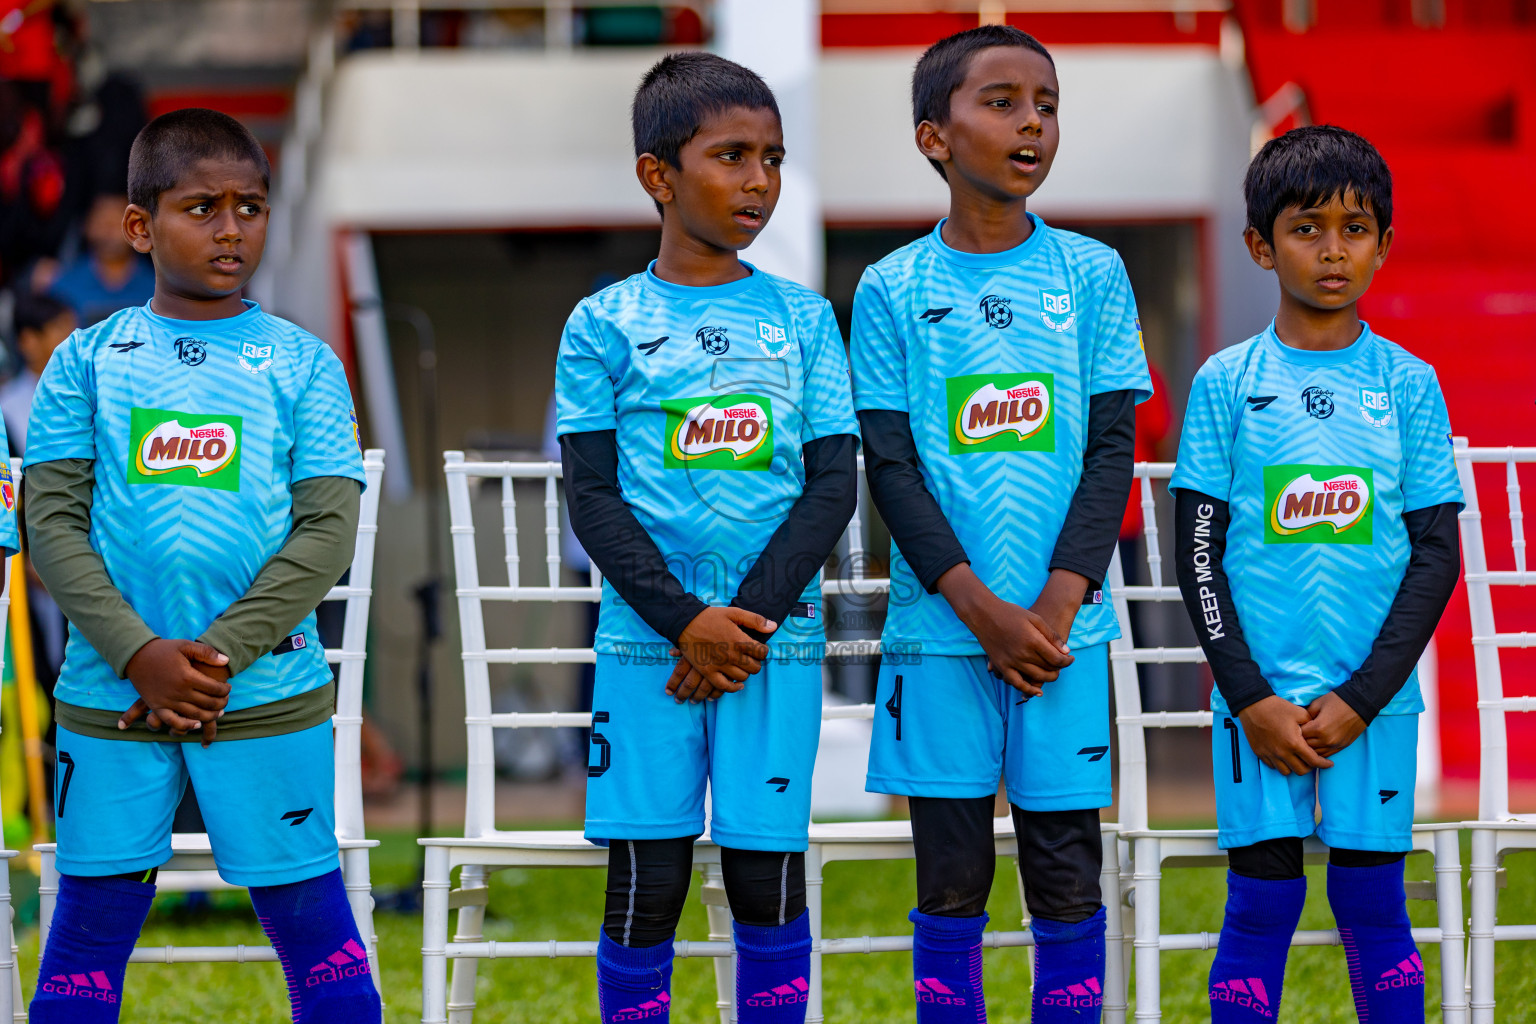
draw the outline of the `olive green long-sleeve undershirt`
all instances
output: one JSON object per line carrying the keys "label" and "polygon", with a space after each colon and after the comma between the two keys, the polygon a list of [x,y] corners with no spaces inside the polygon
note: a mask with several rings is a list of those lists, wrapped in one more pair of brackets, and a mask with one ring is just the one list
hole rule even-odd
{"label": "olive green long-sleeve undershirt", "polygon": [[[345,477],[316,477],[292,485],[293,529],[283,546],[265,564],[246,593],[210,624],[198,639],[228,656],[231,676],[236,676],[279,644],[315,608],[350,565],[359,514],[360,484]],[[26,466],[24,481],[24,516],[30,558],[45,585],[68,619],[122,679],[130,658],[156,635],[115,587],[101,557],[89,542],[94,485],[94,460],[66,459]]]}

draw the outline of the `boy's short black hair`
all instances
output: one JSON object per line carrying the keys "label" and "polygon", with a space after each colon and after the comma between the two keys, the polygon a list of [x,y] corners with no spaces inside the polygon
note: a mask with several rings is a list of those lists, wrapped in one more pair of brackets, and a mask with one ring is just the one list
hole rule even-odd
{"label": "boy's short black hair", "polygon": [[64,314],[73,313],[72,308],[54,296],[48,294],[23,291],[17,294],[12,316],[14,330],[19,335],[22,330],[41,330]]}
{"label": "boy's short black hair", "polygon": [[1312,208],[1354,192],[1362,205],[1374,214],[1382,235],[1392,225],[1392,180],[1389,168],[1377,149],[1364,137],[1333,125],[1299,127],[1267,142],[1251,162],[1243,182],[1248,224],[1268,243],[1273,245],[1275,219],[1290,207]]}
{"label": "boy's short black hair", "polygon": [[139,132],[130,150],[127,185],[129,202],[155,213],[160,195],[174,187],[194,164],[201,160],[225,158],[249,161],[258,170],[264,188],[270,188],[270,163],[259,142],[245,126],[229,115],[206,108],[186,108],[169,112],[154,119]]}
{"label": "boy's short black hair", "polygon": [[748,68],[714,54],[692,51],[669,54],[656,63],[644,76],[632,103],[632,129],[636,157],[648,153],[673,166],[679,166],[679,152],[701,129],[708,118],[734,108],[767,109],[780,116],[775,97],[762,78]]}
{"label": "boy's short black hair", "polygon": [[[938,125],[948,120],[953,92],[963,83],[975,54],[991,47],[1017,47],[1033,51],[1045,57],[1054,68],[1054,60],[1044,45],[1031,35],[1015,27],[1006,25],[983,25],[948,36],[929,47],[917,63],[912,76],[912,103],[914,129],[925,121]],[[938,162],[930,160],[942,178],[946,173]]]}

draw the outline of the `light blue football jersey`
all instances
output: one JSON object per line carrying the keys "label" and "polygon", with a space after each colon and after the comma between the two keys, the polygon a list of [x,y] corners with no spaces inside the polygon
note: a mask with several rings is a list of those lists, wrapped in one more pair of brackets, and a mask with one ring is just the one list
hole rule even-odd
{"label": "light blue football jersey", "polygon": [[[28,465],[63,459],[96,461],[90,537],[116,587],[152,630],[164,638],[195,639],[245,592],[292,532],[292,484],[309,477],[338,476],[365,482],[349,387],[339,360],[322,340],[248,302],[246,312],[224,320],[184,321],[158,316],[148,305],[122,310],[92,327],[74,332],[53,354],[37,388],[29,425]],[[283,654],[266,654],[231,680],[230,711],[265,704],[314,689],[332,680],[311,614],[297,627],[305,640]],[[71,628],[56,696],[67,703],[90,708],[125,710],[138,696],[129,682],[119,678],[78,631]]]}
{"label": "light blue football jersey", "polygon": [[[557,361],[557,434],[616,430],[621,493],[686,590],[712,605],[727,605],[805,486],[801,447],[815,438],[859,433],[852,409],[846,352],[831,307],[823,297],[795,283],[751,268],[751,276],[715,287],[689,287],[662,281],[650,268],[581,301],[566,324]],[[595,647],[601,653],[621,653],[620,645],[662,641],[606,580]],[[819,583],[813,580],[800,600],[819,606]],[[809,626],[808,644],[821,634],[819,617]],[[808,630],[797,621],[780,627]]]}
{"label": "light blue football jersey", "polygon": [[[1119,257],[1111,248],[1074,233],[1053,229],[1031,213],[1034,229],[1022,246],[992,255],[954,251],[941,239],[942,226],[865,270],[854,300],[851,347],[856,409],[908,413],[925,483],[948,519],[978,575],[999,597],[1027,607],[1035,601],[1049,574],[1049,562],[1080,479],[1091,395],[1133,389],[1143,401],[1152,393],[1132,290]],[[984,650],[940,595],[926,593],[894,543],[891,552],[891,592],[883,642],[920,644],[922,654],[977,655]],[[1102,643],[1120,635],[1107,591],[1101,602],[1081,608],[1069,641],[1079,647]]]}
{"label": "light blue football jersey", "polygon": [[[1272,324],[1264,333],[1213,355],[1195,377],[1188,402],[1172,489],[1186,488],[1229,502],[1231,516],[1224,562],[1242,630],[1254,658],[1275,693],[1301,706],[1344,683],[1367,657],[1398,590],[1411,554],[1403,513],[1449,502],[1462,503],[1444,400],[1433,368],[1365,326],[1349,348],[1323,352],[1295,349],[1278,340]],[[1424,710],[1415,672],[1382,714],[1407,714]],[[1214,710],[1227,711],[1218,689],[1211,695]]]}
{"label": "light blue football jersey", "polygon": [[19,532],[16,514],[17,504],[17,483],[11,471],[9,442],[4,423],[0,418],[0,556],[7,559],[19,551]]}

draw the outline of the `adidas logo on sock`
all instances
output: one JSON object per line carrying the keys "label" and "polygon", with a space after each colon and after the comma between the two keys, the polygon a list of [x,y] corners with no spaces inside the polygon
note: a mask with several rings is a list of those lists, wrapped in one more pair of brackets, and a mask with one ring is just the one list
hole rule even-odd
{"label": "adidas logo on sock", "polygon": [[1375,985],[1376,991],[1387,991],[1391,989],[1424,986],[1424,971],[1420,953],[1414,952],[1410,957],[1403,960],[1393,967],[1383,972]]}
{"label": "adidas logo on sock", "polygon": [[666,1014],[670,1004],[670,996],[663,991],[653,1000],[648,1000],[636,1006],[620,1010],[607,1019],[614,1022],[635,1021]]}
{"label": "adidas logo on sock", "polygon": [[1229,1002],[1247,1008],[1263,1019],[1275,1019],[1275,1014],[1262,979],[1256,978],[1247,978],[1218,982],[1211,985],[1210,996],[1211,1001]]}
{"label": "adidas logo on sock", "polygon": [[91,999],[113,1004],[118,1004],[118,996],[105,973],[100,971],[92,971],[87,974],[83,973],[65,975],[61,974],[53,976],[41,984],[42,991],[53,994]]}
{"label": "adidas logo on sock", "polygon": [[1090,1008],[1102,1005],[1102,988],[1099,979],[1095,977],[1087,977],[1080,983],[1053,990],[1042,997],[1042,1006],[1077,1008]]}
{"label": "adidas logo on sock", "polygon": [[915,983],[916,1000],[920,1003],[930,1003],[962,1007],[966,1005],[966,1000],[964,996],[956,993],[937,978],[918,979]]}
{"label": "adidas logo on sock", "polygon": [[325,960],[311,968],[306,980],[306,987],[333,982],[347,978],[368,975],[371,971],[366,952],[356,940],[348,939],[341,949],[330,955]]}
{"label": "adidas logo on sock", "polygon": [[802,977],[798,977],[789,983],[773,987],[771,990],[759,992],[745,999],[745,1005],[752,1007],[773,1007],[804,1003],[808,1000],[808,981]]}

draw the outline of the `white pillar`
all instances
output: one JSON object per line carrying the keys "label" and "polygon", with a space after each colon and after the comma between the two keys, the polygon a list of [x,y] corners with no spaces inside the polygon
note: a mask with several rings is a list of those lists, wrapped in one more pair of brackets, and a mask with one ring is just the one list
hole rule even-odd
{"label": "white pillar", "polygon": [[824,232],[818,181],[818,71],[820,51],[819,2],[812,0],[721,0],[715,6],[716,52],[759,73],[773,90],[782,116],[787,156],[782,175],[782,193],[770,223],[743,257],[768,272],[783,276],[820,291],[824,283]]}

